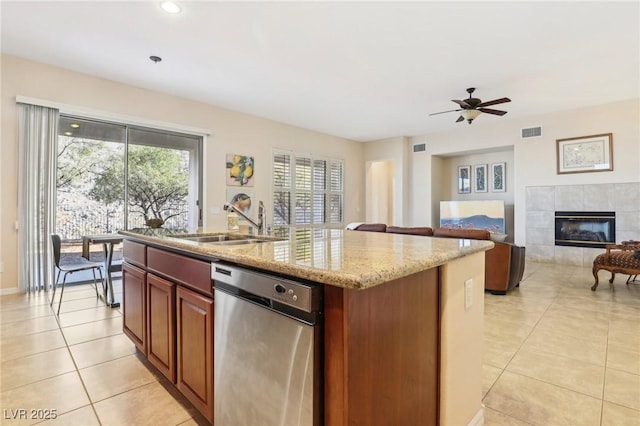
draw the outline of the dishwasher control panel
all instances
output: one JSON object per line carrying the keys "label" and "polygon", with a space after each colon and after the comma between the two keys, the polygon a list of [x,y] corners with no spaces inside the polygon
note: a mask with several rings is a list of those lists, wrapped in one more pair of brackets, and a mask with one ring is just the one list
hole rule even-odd
{"label": "dishwasher control panel", "polygon": [[274,285],[275,294],[274,298],[281,300],[289,300],[289,299],[293,302],[297,302],[299,296],[295,292],[295,288],[287,288],[283,283],[278,283]]}
{"label": "dishwasher control panel", "polygon": [[246,269],[233,265],[229,265],[213,261],[211,276],[213,280],[230,286],[257,296],[271,300],[308,312],[321,311],[321,299],[320,295],[321,289],[318,285],[296,281],[288,278]]}

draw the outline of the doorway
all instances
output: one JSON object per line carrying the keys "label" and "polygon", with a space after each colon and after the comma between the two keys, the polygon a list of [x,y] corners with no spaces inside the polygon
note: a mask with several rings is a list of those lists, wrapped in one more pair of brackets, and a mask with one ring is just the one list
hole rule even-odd
{"label": "doorway", "polygon": [[395,182],[395,165],[393,160],[383,160],[381,161],[372,161],[367,163],[366,172],[366,208],[365,221],[369,223],[377,223],[394,224],[394,214],[395,196],[394,192]]}

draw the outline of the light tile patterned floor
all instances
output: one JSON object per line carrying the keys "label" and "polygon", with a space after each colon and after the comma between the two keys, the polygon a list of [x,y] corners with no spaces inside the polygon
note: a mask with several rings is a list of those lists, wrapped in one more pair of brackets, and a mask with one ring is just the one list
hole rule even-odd
{"label": "light tile patterned floor", "polygon": [[[207,424],[203,417],[161,376],[156,374],[146,361],[136,353],[134,345],[122,332],[121,309],[109,309],[96,297],[95,290],[89,284],[66,287],[59,318],[54,315],[44,294],[32,296],[11,295],[0,298],[0,409],[0,424],[119,425],[190,425]],[[47,410],[56,410],[56,420],[44,421],[35,417],[46,415]],[[121,281],[116,281],[116,300],[121,300]],[[59,299],[59,291],[54,306]]]}
{"label": "light tile patterned floor", "polygon": [[[624,285],[625,277],[619,276],[611,289],[607,282],[608,274],[601,271],[601,285],[595,293],[589,289],[593,279],[589,268],[544,264],[528,263],[521,287],[504,296],[485,294],[484,383],[485,425],[583,425],[640,426],[640,285]],[[36,424],[36,419],[10,419],[24,408],[29,418],[31,409],[57,409],[57,418],[44,424],[77,425],[128,425],[135,424],[170,425],[196,425],[205,423],[202,417],[136,353],[133,345],[122,333],[122,317],[119,309],[110,309],[95,301],[94,289],[86,285],[67,288],[58,321],[52,312],[45,296],[8,295],[0,298],[0,359],[1,363],[0,424]]]}
{"label": "light tile patterned floor", "polygon": [[610,275],[604,271],[600,272],[600,286],[594,293],[589,289],[594,280],[590,268],[534,263],[527,263],[524,279],[519,287],[505,296],[485,294],[485,326],[483,384],[486,426],[506,425],[599,425],[606,426],[640,425],[640,284],[625,285],[627,276],[618,275],[612,288],[608,282]]}

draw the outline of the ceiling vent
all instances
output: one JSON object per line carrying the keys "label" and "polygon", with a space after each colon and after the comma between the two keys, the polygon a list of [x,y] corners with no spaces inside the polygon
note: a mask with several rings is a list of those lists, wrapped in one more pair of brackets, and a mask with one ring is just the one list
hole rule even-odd
{"label": "ceiling vent", "polygon": [[422,152],[426,151],[426,144],[424,143],[420,144],[413,145],[413,152]]}
{"label": "ceiling vent", "polygon": [[522,128],[521,131],[521,137],[522,139],[529,138],[540,137],[542,134],[542,130],[541,126],[535,126],[537,127],[526,128]]}

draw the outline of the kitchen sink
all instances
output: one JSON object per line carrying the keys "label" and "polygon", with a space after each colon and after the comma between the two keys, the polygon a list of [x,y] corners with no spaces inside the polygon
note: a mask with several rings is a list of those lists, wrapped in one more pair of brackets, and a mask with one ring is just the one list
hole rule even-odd
{"label": "kitchen sink", "polygon": [[276,239],[270,239],[258,238],[253,235],[223,234],[197,235],[175,236],[171,237],[174,238],[201,243],[230,246],[228,245],[239,245],[275,241],[279,241]]}

